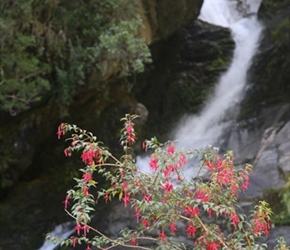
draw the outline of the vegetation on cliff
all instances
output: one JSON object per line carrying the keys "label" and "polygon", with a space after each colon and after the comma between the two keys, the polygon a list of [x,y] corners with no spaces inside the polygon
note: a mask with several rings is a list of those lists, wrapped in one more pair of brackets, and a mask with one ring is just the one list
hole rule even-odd
{"label": "vegetation on cliff", "polygon": [[57,1],[53,0],[43,1],[33,1],[29,0],[18,2],[5,0],[0,3],[1,16],[0,21],[0,31],[1,35],[0,42],[1,57],[0,72],[0,111],[9,111],[12,116],[35,105],[45,98],[51,98],[63,104],[68,102],[78,87],[88,82],[88,78],[94,71],[100,78],[105,78],[111,75],[127,75],[132,71],[139,72],[143,70],[145,63],[150,62],[150,52],[145,42],[139,34],[142,24],[139,14],[137,1],[118,0],[110,1],[106,0],[100,1],[93,0],[87,1]]}

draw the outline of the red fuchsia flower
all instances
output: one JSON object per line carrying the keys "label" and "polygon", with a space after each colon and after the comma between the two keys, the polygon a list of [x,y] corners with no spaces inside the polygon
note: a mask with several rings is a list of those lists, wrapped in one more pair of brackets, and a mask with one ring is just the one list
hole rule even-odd
{"label": "red fuchsia flower", "polygon": [[158,168],[159,167],[158,164],[158,159],[156,157],[152,157],[150,160],[149,165],[152,171],[155,172]]}
{"label": "red fuchsia flower", "polygon": [[186,165],[187,161],[186,159],[186,155],[183,153],[180,154],[179,163],[181,165]]}
{"label": "red fuchsia flower", "polygon": [[166,177],[171,173],[175,171],[176,167],[172,166],[174,165],[170,165],[166,167],[163,171],[164,177]]}
{"label": "red fuchsia flower", "polygon": [[218,172],[217,180],[220,185],[220,186],[229,184],[233,178],[233,170],[230,168],[224,168]]}
{"label": "red fuchsia flower", "polygon": [[234,180],[232,183],[231,181],[230,188],[231,192],[232,190],[232,194],[235,194],[233,195],[237,194],[238,190],[238,185]]}
{"label": "red fuchsia flower", "polygon": [[198,190],[196,193],[196,199],[198,199],[204,202],[208,202],[208,198],[206,193],[202,190]]}
{"label": "red fuchsia flower", "polygon": [[92,165],[96,154],[92,148],[91,148],[87,150],[82,153],[81,158],[84,163],[88,165]]}
{"label": "red fuchsia flower", "polygon": [[172,142],[167,148],[167,152],[172,155],[173,153],[174,155],[175,149],[174,145]]}
{"label": "red fuchsia flower", "polygon": [[244,179],[242,184],[241,189],[243,191],[247,190],[249,185],[249,176],[247,175],[243,177],[245,178]]}
{"label": "red fuchsia flower", "polygon": [[125,125],[127,134],[127,140],[129,144],[129,145],[133,145],[134,142],[136,138],[136,136],[134,132],[134,123],[130,121],[127,121]]}
{"label": "red fuchsia flower", "polygon": [[85,250],[91,250],[91,246],[90,248],[89,244]]}
{"label": "red fuchsia flower", "polygon": [[57,135],[59,140],[63,134],[64,136],[65,134],[65,123],[64,125],[63,123],[59,125],[58,128]]}
{"label": "red fuchsia flower", "polygon": [[134,246],[138,246],[138,243],[136,239],[136,235],[134,233],[131,238],[130,245]]}
{"label": "red fuchsia flower", "polygon": [[143,226],[146,228],[148,228],[150,224],[148,220],[147,219],[143,219],[142,222]]}
{"label": "red fuchsia flower", "polygon": [[170,228],[172,233],[175,235],[177,230],[176,227],[176,222],[172,222],[172,224],[171,222],[169,226]]}
{"label": "red fuchsia flower", "polygon": [[263,234],[267,236],[269,235],[270,229],[270,223],[264,219],[262,218],[255,218],[253,222],[253,226],[251,231],[258,234]]}
{"label": "red fuchsia flower", "polygon": [[234,212],[230,214],[230,217],[231,221],[235,228],[236,229],[239,222],[240,221],[236,213],[235,214]]}
{"label": "red fuchsia flower", "polygon": [[67,195],[64,201],[63,201],[65,209],[67,209],[68,204],[69,206],[69,201],[70,197],[71,196]]}
{"label": "red fuchsia flower", "polygon": [[126,191],[128,187],[128,182],[124,181],[122,184],[124,191]]}
{"label": "red fuchsia flower", "polygon": [[211,171],[216,171],[222,168],[224,168],[224,163],[222,159],[220,157],[216,162],[212,161],[206,161],[205,163],[207,168]]}
{"label": "red fuchsia flower", "polygon": [[88,225],[85,224],[82,228],[83,230],[84,235],[86,238],[86,234],[89,232],[89,228]]}
{"label": "red fuchsia flower", "polygon": [[109,199],[109,195],[107,193],[104,197],[105,202],[108,203]]}
{"label": "red fuchsia flower", "polygon": [[206,246],[206,250],[219,250],[220,244],[216,242],[212,242],[210,243]]}
{"label": "red fuchsia flower", "polygon": [[85,185],[83,189],[83,193],[85,196],[89,196],[88,187],[86,186]]}
{"label": "red fuchsia flower", "polygon": [[163,184],[163,189],[165,193],[168,193],[172,191],[173,190],[173,186],[171,182],[168,181]]}
{"label": "red fuchsia flower", "polygon": [[198,214],[199,214],[199,209],[200,208],[196,207],[185,206],[184,213],[186,215],[190,215],[188,216],[193,217]]}
{"label": "red fuchsia flower", "polygon": [[76,230],[78,235],[80,235],[80,231],[84,228],[79,224],[78,223],[75,227],[75,231]]}
{"label": "red fuchsia flower", "polygon": [[130,198],[128,194],[129,193],[125,193],[124,197],[122,199],[124,203],[124,205],[126,208],[130,200]]}
{"label": "red fuchsia flower", "polygon": [[92,174],[90,173],[84,173],[82,176],[83,180],[86,182],[90,181],[92,178]]}
{"label": "red fuchsia flower", "polygon": [[159,239],[160,237],[161,241],[164,241],[165,237],[166,239],[166,235],[163,230],[159,235]]}
{"label": "red fuchsia flower", "polygon": [[146,151],[148,150],[148,146],[145,140],[142,144],[142,149]]}
{"label": "red fuchsia flower", "polygon": [[66,157],[70,157],[72,155],[71,150],[71,148],[69,147],[64,150],[64,154]]}
{"label": "red fuchsia flower", "polygon": [[136,218],[138,224],[139,222],[139,220],[141,217],[140,211],[138,207],[135,207],[135,215],[134,215]]}
{"label": "red fuchsia flower", "polygon": [[148,203],[149,202],[151,201],[152,197],[151,195],[144,195],[143,200]]}
{"label": "red fuchsia flower", "polygon": [[209,208],[207,211],[209,217],[211,217],[211,216],[214,211],[212,208]]}
{"label": "red fuchsia flower", "polygon": [[72,246],[75,247],[78,241],[78,238],[73,236],[71,238],[72,242]]}
{"label": "red fuchsia flower", "polygon": [[187,226],[186,230],[188,237],[192,237],[191,236],[193,237],[194,236],[196,232],[196,228],[191,224],[192,225]]}

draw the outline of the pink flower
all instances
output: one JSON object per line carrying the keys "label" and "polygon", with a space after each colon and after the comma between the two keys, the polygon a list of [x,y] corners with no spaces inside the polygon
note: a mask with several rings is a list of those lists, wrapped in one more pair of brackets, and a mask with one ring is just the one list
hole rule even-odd
{"label": "pink flower", "polygon": [[207,194],[202,190],[198,190],[196,193],[196,199],[199,199],[204,202],[208,202]]}
{"label": "pink flower", "polygon": [[150,225],[148,220],[147,219],[143,219],[142,222],[143,226],[146,228],[150,227],[148,226]]}
{"label": "pink flower", "polygon": [[241,186],[242,191],[248,190],[247,189],[249,185],[249,176],[246,175],[244,178],[244,180],[242,184],[242,188]]}
{"label": "pink flower", "polygon": [[233,224],[236,229],[239,222],[239,219],[236,213],[231,213],[230,217],[231,221]]}
{"label": "pink flower", "polygon": [[68,204],[69,206],[69,201],[70,197],[71,196],[67,195],[64,201],[63,201],[65,209],[67,209]]}
{"label": "pink flower", "polygon": [[167,152],[172,155],[173,153],[174,155],[175,149],[173,142],[172,144],[171,142],[170,146],[167,147]]}
{"label": "pink flower", "polygon": [[86,224],[82,227],[83,231],[85,238],[88,231],[89,233],[89,229],[88,225],[87,226]]}
{"label": "pink flower", "polygon": [[185,215],[190,215],[188,216],[193,217],[199,213],[199,208],[197,207],[193,207],[193,208],[189,206],[185,206],[185,207],[184,211]]}
{"label": "pink flower", "polygon": [[92,165],[93,164],[94,156],[95,158],[95,153],[93,149],[91,148],[87,150],[82,153],[81,158],[84,163],[88,165]]}
{"label": "pink flower", "polygon": [[68,149],[67,147],[64,151],[64,155],[67,157],[70,157],[72,153],[71,154],[71,150],[69,146]]}
{"label": "pink flower", "polygon": [[196,229],[193,225],[189,225],[186,230],[188,237],[194,236],[196,231]]}
{"label": "pink flower", "polygon": [[175,235],[177,230],[176,228],[176,224],[177,223],[173,222],[172,223],[171,222],[169,226],[173,234]]}
{"label": "pink flower", "polygon": [[155,172],[158,168],[158,159],[156,157],[152,157],[150,160],[149,164],[151,169]]}
{"label": "pink flower", "polygon": [[83,193],[85,196],[89,196],[88,188],[89,187],[85,186],[83,188]]}
{"label": "pink flower", "polygon": [[61,137],[61,136],[65,134],[65,126],[63,123],[59,125],[58,128],[57,135],[59,140]]}
{"label": "pink flower", "polygon": [[181,165],[186,165],[187,162],[186,157],[184,153],[183,152],[180,156],[179,163]]}
{"label": "pink flower", "polygon": [[128,203],[130,200],[130,198],[128,194],[126,192],[124,198],[122,198],[123,202],[124,202],[124,206],[127,207]]}
{"label": "pink flower", "polygon": [[219,248],[220,244],[215,242],[212,242],[208,244],[206,248],[206,250],[219,250]]}
{"label": "pink flower", "polygon": [[161,241],[164,241],[165,237],[166,239],[166,235],[163,230],[159,235],[159,239],[160,237]]}
{"label": "pink flower", "polygon": [[82,176],[84,181],[87,182],[91,180],[92,178],[92,174],[90,173],[84,173]]}
{"label": "pink flower", "polygon": [[80,235],[80,230],[82,230],[82,226],[79,224],[78,223],[75,227],[75,231],[76,230],[78,235]]}
{"label": "pink flower", "polygon": [[134,215],[136,218],[138,224],[139,222],[139,218],[140,220],[141,216],[139,208],[135,207],[135,215]]}
{"label": "pink flower", "polygon": [[168,181],[164,183],[163,188],[164,192],[167,193],[171,192],[173,190],[173,186],[171,182]]}
{"label": "pink flower", "polygon": [[152,197],[151,195],[144,195],[143,200],[148,203],[149,202],[151,201]]}
{"label": "pink flower", "polygon": [[91,250],[90,246],[88,245],[86,249],[84,250]]}

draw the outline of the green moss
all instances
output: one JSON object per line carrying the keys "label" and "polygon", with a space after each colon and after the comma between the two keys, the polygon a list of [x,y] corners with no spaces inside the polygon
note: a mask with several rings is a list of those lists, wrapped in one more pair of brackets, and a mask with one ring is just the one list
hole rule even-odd
{"label": "green moss", "polygon": [[266,200],[270,205],[272,209],[274,214],[273,213],[272,222],[276,225],[290,225],[290,178],[289,178],[286,186],[283,188],[279,190],[268,190],[264,192],[264,196]]}

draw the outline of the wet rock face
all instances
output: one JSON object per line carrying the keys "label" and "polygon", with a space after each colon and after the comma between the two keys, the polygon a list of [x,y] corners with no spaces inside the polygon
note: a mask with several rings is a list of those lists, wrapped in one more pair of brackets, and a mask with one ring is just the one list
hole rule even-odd
{"label": "wet rock face", "polygon": [[250,71],[251,77],[251,81],[250,88],[244,101],[244,108],[251,113],[257,113],[267,105],[271,105],[279,103],[289,103],[290,89],[290,76],[288,72],[290,67],[290,49],[289,45],[290,23],[289,19],[290,13],[290,1],[288,0],[279,1],[269,0],[263,0],[258,14],[260,19],[264,25],[264,30],[262,40],[257,54],[253,62],[253,66]]}
{"label": "wet rock face", "polygon": [[138,84],[134,90],[137,99],[143,103],[147,108],[149,112],[147,126],[149,131],[143,131],[149,137],[157,133],[161,138],[167,136],[170,131],[178,122],[184,114],[193,113],[197,112],[210,93],[214,84],[222,72],[226,70],[231,60],[234,44],[229,30],[224,28],[198,21],[193,20],[189,25],[169,38],[166,42],[162,41],[152,46],[153,58],[154,64],[141,76],[137,78]]}

